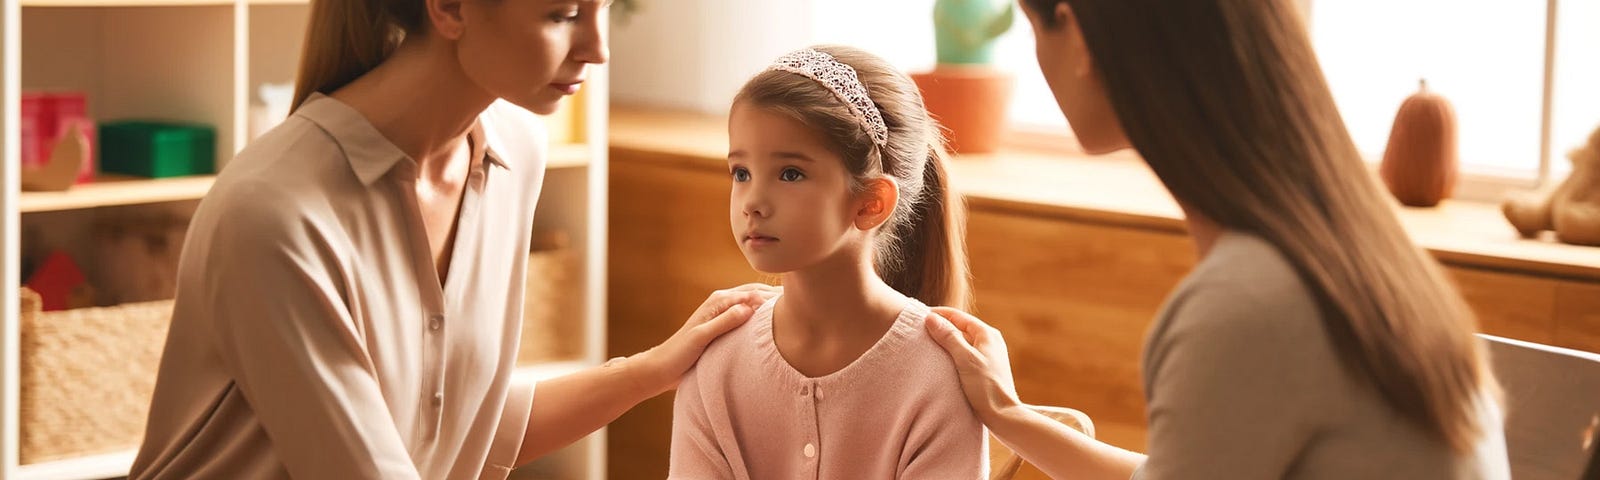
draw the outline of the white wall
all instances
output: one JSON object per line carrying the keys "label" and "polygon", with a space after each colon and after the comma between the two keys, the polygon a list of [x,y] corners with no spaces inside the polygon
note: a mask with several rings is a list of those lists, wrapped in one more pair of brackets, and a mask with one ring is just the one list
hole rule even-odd
{"label": "white wall", "polygon": [[[924,71],[934,66],[933,0],[669,0],[642,0],[641,12],[612,27],[612,100],[618,104],[675,108],[725,114],[733,95],[745,80],[783,53],[814,44],[843,44],[865,49],[909,72]],[[1034,63],[1033,42],[1027,21],[1019,14],[1013,28],[997,42],[996,66],[1017,75],[1016,93],[1012,102],[1012,121],[1059,133],[1066,125]]]}
{"label": "white wall", "polygon": [[612,27],[612,99],[614,103],[722,112],[743,82],[781,54],[805,46],[810,38],[812,0],[753,1],[749,0],[645,0],[633,15]]}
{"label": "white wall", "polygon": [[933,0],[643,0],[640,11],[612,27],[612,98],[615,103],[723,112],[740,86],[779,55],[810,45],[824,43],[852,45],[878,54],[906,70],[926,69],[934,63],[932,20]]}

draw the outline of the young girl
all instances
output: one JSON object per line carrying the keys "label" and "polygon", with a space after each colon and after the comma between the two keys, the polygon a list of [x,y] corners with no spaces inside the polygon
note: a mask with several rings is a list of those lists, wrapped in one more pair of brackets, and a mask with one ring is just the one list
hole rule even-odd
{"label": "young girl", "polygon": [[982,478],[987,473],[985,431],[963,397],[951,361],[922,327],[931,305],[965,305],[969,299],[961,204],[947,183],[941,137],[912,80],[875,56],[846,47],[818,47],[788,54],[744,85],[730,113],[730,217],[734,238],[755,270],[781,275],[785,294],[766,302],[748,322],[714,343],[682,382],[676,397],[670,477],[684,479]]}

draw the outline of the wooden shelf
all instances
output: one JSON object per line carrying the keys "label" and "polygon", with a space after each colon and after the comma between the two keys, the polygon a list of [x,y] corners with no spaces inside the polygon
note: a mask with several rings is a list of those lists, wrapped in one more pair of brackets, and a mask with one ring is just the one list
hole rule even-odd
{"label": "wooden shelf", "polygon": [[[54,211],[199,199],[207,193],[215,179],[212,175],[155,179],[115,176],[99,177],[92,183],[75,186],[67,191],[57,192],[23,192],[20,196],[20,212],[27,213]],[[579,144],[551,146],[547,168],[551,170],[586,167],[591,159],[590,146]]]}
{"label": "wooden shelf", "polygon": [[34,464],[23,465],[18,468],[18,478],[25,480],[78,480],[90,478],[107,478],[122,477],[128,474],[137,453],[136,449],[121,452]]}
{"label": "wooden shelf", "polygon": [[193,6],[232,6],[236,2],[229,0],[21,0],[20,4],[24,7],[170,7]]}
{"label": "wooden shelf", "polygon": [[[171,7],[194,6],[233,6],[236,2],[232,0],[21,0],[21,6],[26,7],[125,7]],[[309,5],[309,0],[243,0],[246,4],[254,6],[259,5]]]}
{"label": "wooden shelf", "polygon": [[77,185],[68,190],[59,192],[24,192],[20,194],[19,211],[23,213],[54,211],[199,199],[209,190],[215,178],[211,175],[154,179],[130,177],[110,176],[97,178],[93,183]]}

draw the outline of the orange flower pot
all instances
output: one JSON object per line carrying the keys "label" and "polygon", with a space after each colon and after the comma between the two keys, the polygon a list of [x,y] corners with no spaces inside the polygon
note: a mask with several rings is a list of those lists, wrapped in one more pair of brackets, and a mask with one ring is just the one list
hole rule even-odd
{"label": "orange flower pot", "polygon": [[922,93],[927,110],[945,129],[952,151],[959,153],[985,153],[995,151],[999,146],[1006,127],[1006,114],[1014,81],[1011,75],[986,66],[939,65],[933,71],[911,75]]}

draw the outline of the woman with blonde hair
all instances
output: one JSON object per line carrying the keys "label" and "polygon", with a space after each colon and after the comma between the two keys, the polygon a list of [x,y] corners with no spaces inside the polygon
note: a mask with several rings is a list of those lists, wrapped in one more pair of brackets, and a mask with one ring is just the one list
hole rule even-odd
{"label": "woman with blonde hair", "polygon": [[1149,430],[1148,457],[1096,441],[1025,408],[1014,392],[1004,341],[998,331],[960,310],[937,309],[926,325],[956,361],[969,401],[998,439],[1055,478],[1098,479],[1228,478],[1501,479],[1509,477],[1496,385],[1475,332],[1473,316],[1434,260],[1412,243],[1366,169],[1338,114],[1294,0],[1021,0],[1035,34],[1039,65],[1081,144],[1090,154],[1134,147],[1180,205],[1202,260],[1170,297],[1148,335],[1143,363]]}

